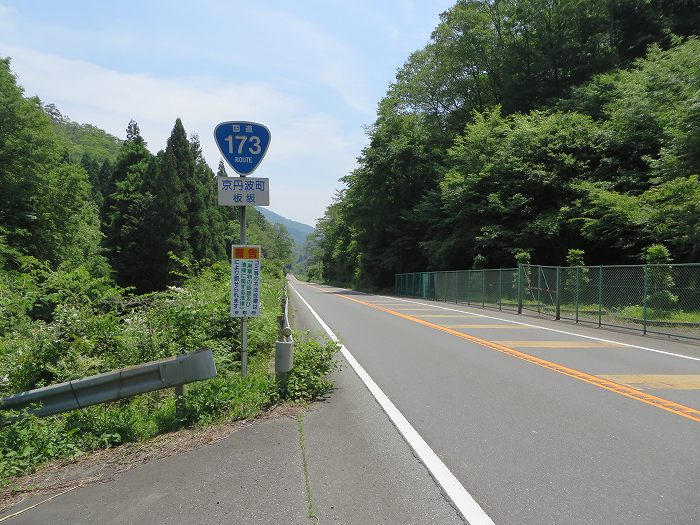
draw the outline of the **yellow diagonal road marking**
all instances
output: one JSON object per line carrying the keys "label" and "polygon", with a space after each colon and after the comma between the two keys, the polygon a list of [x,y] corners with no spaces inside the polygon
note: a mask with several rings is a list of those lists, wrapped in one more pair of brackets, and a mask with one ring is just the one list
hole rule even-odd
{"label": "yellow diagonal road marking", "polygon": [[611,342],[581,341],[567,340],[554,341],[550,340],[542,341],[504,341],[500,340],[494,342],[507,346],[522,348],[598,348],[620,347],[621,346]]}
{"label": "yellow diagonal road marking", "polygon": [[471,329],[529,329],[533,327],[519,325],[501,324],[451,324],[446,326],[450,328]]}
{"label": "yellow diagonal road marking", "polygon": [[700,410],[676,403],[669,400],[652,395],[601,377],[594,376],[514,349],[501,344],[490,341],[418,318],[379,306],[345,295],[339,294],[338,297],[358,303],[452,335],[548,369],[610,391],[667,411],[700,423]]}
{"label": "yellow diagonal road marking", "polygon": [[646,374],[642,375],[636,374],[616,374],[614,375],[601,375],[600,377],[622,384],[633,387],[642,388],[658,389],[681,390],[700,390],[700,374]]}
{"label": "yellow diagonal road marking", "polygon": [[416,317],[421,318],[476,318],[478,317],[473,315],[467,314],[415,314]]}
{"label": "yellow diagonal road marking", "polygon": [[[415,308],[399,307],[401,308],[397,308],[397,310],[404,311],[435,311],[435,309],[431,307],[425,308]],[[372,304],[383,306],[388,306],[387,304],[381,303],[374,303]],[[399,306],[397,305],[392,305],[395,306]]]}

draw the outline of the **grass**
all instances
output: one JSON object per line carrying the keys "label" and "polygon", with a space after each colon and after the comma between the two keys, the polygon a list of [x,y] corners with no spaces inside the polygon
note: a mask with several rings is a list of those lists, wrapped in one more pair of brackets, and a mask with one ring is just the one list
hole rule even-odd
{"label": "grass", "polygon": [[297,416],[297,425],[300,453],[302,461],[305,485],[305,491],[307,506],[307,515],[310,520],[317,520],[313,506],[312,494],[308,469],[308,465],[306,453],[304,430],[303,423],[304,413],[300,412]]}
{"label": "grass", "polygon": [[[700,311],[690,311],[661,309],[647,308],[646,316],[647,320],[654,321],[654,320],[684,323],[700,323]],[[619,316],[640,319],[644,319],[644,310],[643,306],[630,306],[618,311]]]}
{"label": "grass", "polygon": [[282,277],[268,274],[263,276],[261,316],[250,321],[249,328],[249,374],[244,378],[240,377],[239,323],[228,316],[229,274],[228,264],[204,272],[176,292],[165,292],[139,301],[143,306],[116,314],[69,308],[50,322],[36,321],[21,332],[10,332],[0,340],[0,350],[6,354],[0,366],[0,395],[152,360],[205,346],[212,348],[218,372],[217,377],[185,386],[185,411],[176,415],[174,389],[158,391],[119,401],[41,419],[28,415],[13,424],[0,428],[0,488],[9,484],[14,477],[33,471],[41,464],[55,458],[69,458],[95,450],[143,440],[187,426],[201,427],[220,422],[254,418],[275,404],[288,400],[306,402],[322,394],[333,385],[327,377],[333,367],[334,344],[323,345],[299,335],[296,347],[295,366],[289,377],[288,389],[284,399],[270,371],[277,331],[277,315],[284,281]]}

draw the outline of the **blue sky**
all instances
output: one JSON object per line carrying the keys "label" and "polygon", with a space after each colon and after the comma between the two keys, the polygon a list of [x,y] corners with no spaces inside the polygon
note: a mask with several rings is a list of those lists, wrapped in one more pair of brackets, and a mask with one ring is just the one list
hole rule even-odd
{"label": "blue sky", "polygon": [[208,163],[215,169],[220,158],[212,134],[216,123],[229,120],[260,121],[272,131],[272,141],[267,156],[253,176],[270,177],[272,211],[313,226],[342,184],[337,180],[351,171],[367,139],[363,127],[374,122],[376,106],[400,67],[411,52],[424,46],[439,20],[439,13],[452,6],[453,0],[366,0],[228,1],[202,0],[185,2],[156,0],[108,2],[96,1],[0,0],[0,56],[11,56],[12,67],[27,95],[37,95],[46,103],[54,103],[74,121],[91,123],[122,138],[129,119],[136,119],[152,152],[163,148],[177,116],[181,117],[188,133],[199,134]]}

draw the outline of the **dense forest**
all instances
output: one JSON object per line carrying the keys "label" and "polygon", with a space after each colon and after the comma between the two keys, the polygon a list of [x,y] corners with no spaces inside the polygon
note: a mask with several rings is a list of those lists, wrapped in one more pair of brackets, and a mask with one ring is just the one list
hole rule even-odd
{"label": "dense forest", "polygon": [[[218,377],[187,387],[185,413],[176,412],[173,394],[165,390],[47,418],[21,417],[12,425],[2,425],[17,414],[0,410],[0,490],[14,477],[53,457],[73,456],[86,451],[149,437],[181,426],[228,419],[253,417],[281,399],[268,367],[277,332],[277,317],[283,285],[282,269],[290,261],[293,243],[284,226],[270,224],[256,209],[249,210],[248,240],[263,247],[262,314],[250,321],[248,376],[240,376],[240,324],[229,315],[230,275],[227,246],[240,240],[237,208],[217,206],[214,174],[204,160],[197,136],[187,136],[183,123],[177,118],[164,150],[154,154],[148,148],[135,121],[128,124],[124,141],[90,125],[73,122],[52,105],[44,105],[37,97],[26,97],[12,72],[9,59],[0,59],[0,397],[207,347],[213,350]],[[331,365],[334,348],[300,340],[296,358],[303,366],[291,374],[286,397],[307,400],[329,386],[324,376]]]}
{"label": "dense forest", "polygon": [[700,51],[700,6],[694,0],[461,0],[444,13],[428,44],[410,56],[379,104],[376,122],[368,129],[369,142],[360,155],[357,168],[341,180],[346,184],[320,221],[307,249],[309,275],[335,282],[376,288],[391,286],[396,272],[514,266],[517,259],[552,265],[565,264],[570,249],[582,250],[586,264],[639,263],[647,246],[665,244],[676,262],[698,262],[700,255]]}
{"label": "dense forest", "polygon": [[[220,267],[210,270],[210,265],[225,262],[229,244],[239,241],[239,220],[236,208],[217,206],[214,174],[204,160],[197,136],[188,137],[180,119],[176,120],[164,150],[151,154],[135,122],[129,122],[123,141],[93,126],[73,122],[52,105],[43,106],[38,97],[26,98],[10,68],[10,59],[0,60],[0,358],[0,395],[199,348],[212,337],[177,337],[171,323],[149,322],[148,334],[159,326],[159,338],[176,337],[170,342],[151,342],[152,349],[144,351],[137,332],[127,345],[130,316],[166,306],[183,288],[191,299],[193,293],[185,284],[218,277],[225,290],[229,275]],[[277,277],[291,258],[292,242],[284,226],[272,225],[254,209],[249,215],[249,239],[263,246],[264,270]],[[207,311],[221,299],[219,290],[204,311],[185,301],[194,310],[178,321],[191,334],[200,333],[204,325],[196,312]],[[233,324],[227,320],[217,333],[224,340],[237,337]],[[217,307],[227,316],[226,304]],[[170,295],[158,295],[168,287]]]}
{"label": "dense forest", "polygon": [[[133,289],[140,293],[160,290],[177,281],[176,274],[190,263],[225,259],[226,247],[239,238],[237,208],[217,206],[214,172],[204,161],[198,136],[188,137],[180,119],[176,120],[165,149],[153,154],[149,151],[136,122],[129,122],[124,142],[88,124],[77,124],[66,117],[53,105],[43,106],[38,98],[26,98],[11,71],[9,58],[0,61],[0,269],[6,285],[32,264],[75,271],[82,269],[92,277]],[[270,259],[289,260],[292,243],[284,227],[272,226],[256,211],[250,219],[253,241],[264,244],[264,254]],[[226,173],[221,163],[218,171]]]}

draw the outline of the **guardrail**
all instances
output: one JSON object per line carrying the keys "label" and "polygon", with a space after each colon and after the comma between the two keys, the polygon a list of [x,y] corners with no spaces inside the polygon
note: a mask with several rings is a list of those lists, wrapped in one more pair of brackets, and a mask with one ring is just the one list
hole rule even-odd
{"label": "guardrail", "polygon": [[180,355],[123,369],[20,393],[0,399],[0,410],[22,410],[28,408],[30,413],[38,417],[42,417],[124,398],[156,390],[174,387],[180,403],[182,403],[182,385],[215,377],[217,373],[211,349],[205,348],[193,353]]}
{"label": "guardrail", "polygon": [[293,366],[294,357],[292,331],[289,323],[288,306],[288,298],[286,286],[281,301],[281,306],[282,314],[278,316],[278,322],[279,328],[278,335],[278,339],[275,344],[275,370],[276,378],[281,384],[283,390],[286,389],[286,385],[289,373]]}

